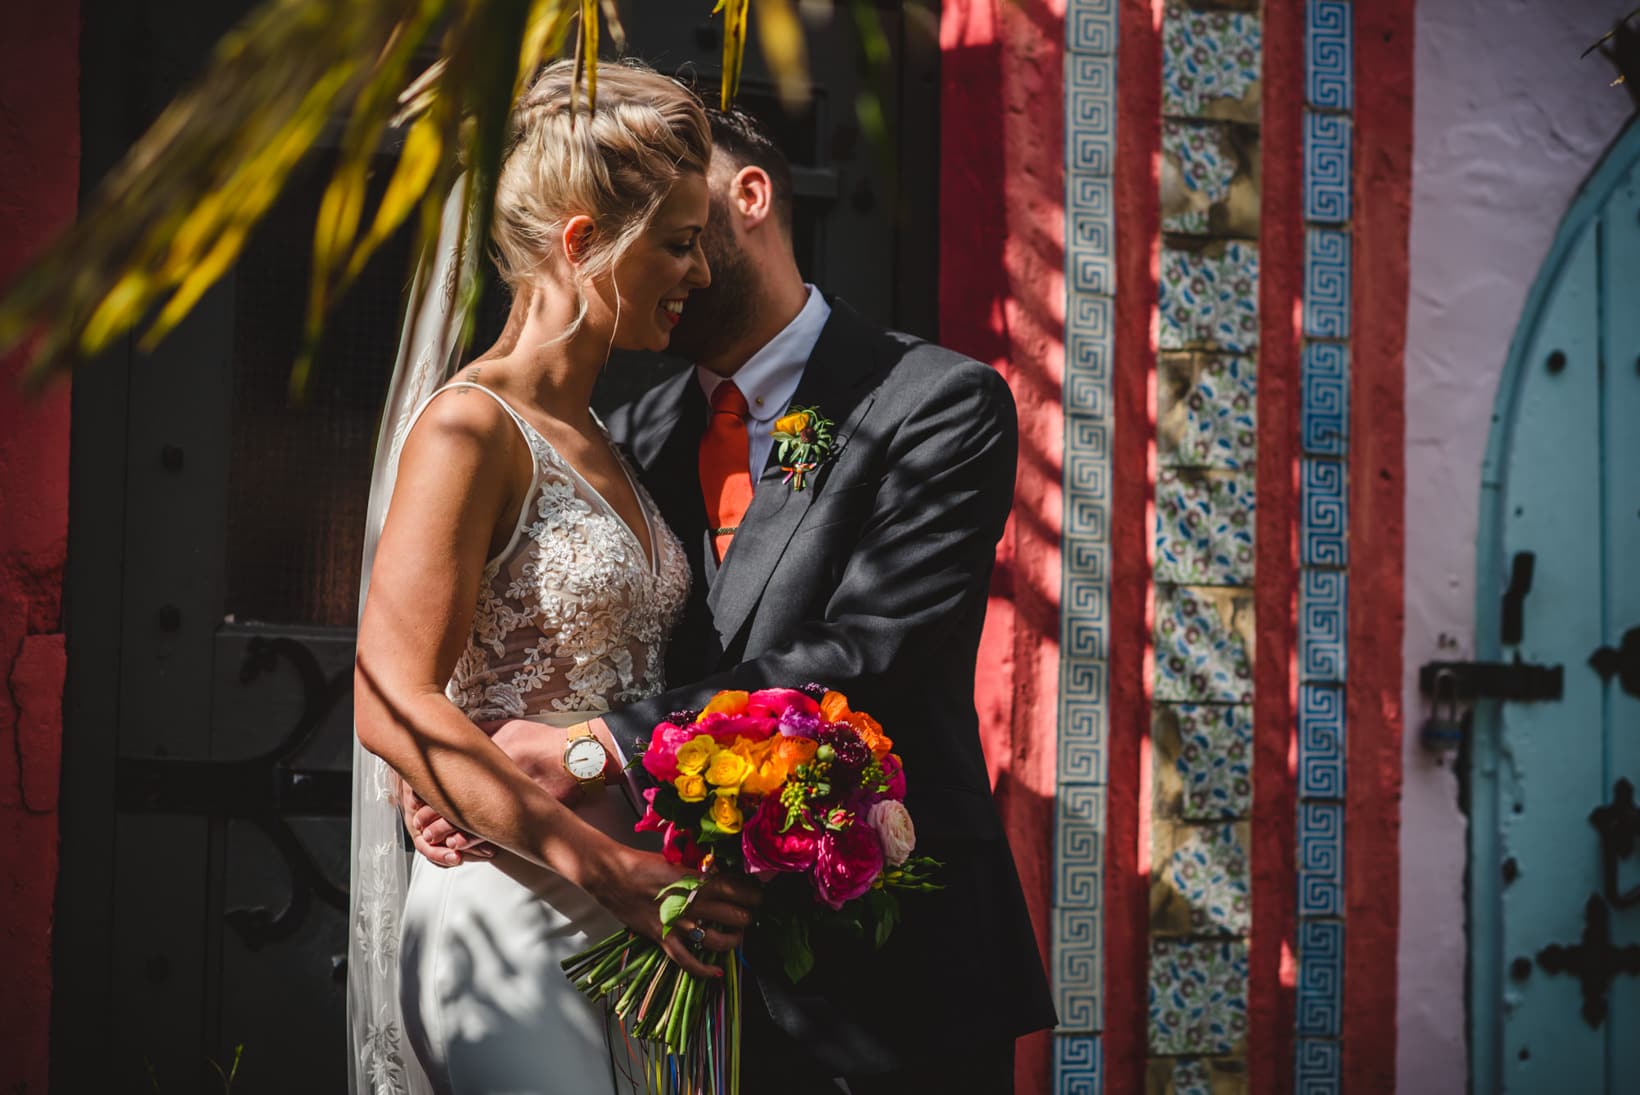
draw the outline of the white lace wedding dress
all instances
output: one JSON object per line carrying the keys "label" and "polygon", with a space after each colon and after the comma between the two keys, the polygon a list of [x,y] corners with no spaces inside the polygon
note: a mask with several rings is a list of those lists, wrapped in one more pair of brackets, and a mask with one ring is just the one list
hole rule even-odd
{"label": "white lace wedding dress", "polygon": [[[536,430],[490,389],[458,382],[496,399],[523,432],[533,456],[534,479],[510,543],[485,569],[472,633],[447,688],[448,697],[475,723],[518,718],[564,727],[661,690],[665,643],[686,599],[689,576],[682,549],[628,469],[643,510],[652,560],[633,530]],[[400,926],[398,964],[405,1033],[436,1091],[460,1095],[608,1092],[614,1089],[602,1012],[573,989],[559,961],[612,933],[621,925],[582,891],[551,872],[500,851],[495,858],[446,869],[415,859]],[[612,788],[576,808],[579,815],[609,834],[635,844],[643,839],[631,830],[638,815],[621,788]]]}

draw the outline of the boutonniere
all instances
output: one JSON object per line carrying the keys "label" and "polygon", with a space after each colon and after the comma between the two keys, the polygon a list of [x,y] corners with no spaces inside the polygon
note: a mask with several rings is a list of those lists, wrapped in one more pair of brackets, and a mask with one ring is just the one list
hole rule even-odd
{"label": "boutonniere", "polygon": [[798,493],[805,489],[807,477],[830,457],[835,424],[813,408],[793,407],[775,422],[771,435],[778,444],[777,456],[787,483]]}

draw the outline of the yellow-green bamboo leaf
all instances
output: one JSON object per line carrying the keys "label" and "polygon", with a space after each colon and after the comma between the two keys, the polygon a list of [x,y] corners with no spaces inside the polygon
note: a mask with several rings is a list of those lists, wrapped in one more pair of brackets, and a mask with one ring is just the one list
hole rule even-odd
{"label": "yellow-green bamboo leaf", "polygon": [[723,70],[720,103],[722,109],[729,109],[738,90],[743,63],[746,40],[746,25],[749,0],[727,0],[723,7],[725,23],[724,29],[722,65]]}
{"label": "yellow-green bamboo leaf", "polygon": [[581,7],[582,32],[584,37],[583,48],[587,102],[589,111],[596,109],[597,74],[599,38],[598,0],[582,0]]}
{"label": "yellow-green bamboo leaf", "polygon": [[315,287],[329,286],[331,274],[341,265],[343,255],[353,246],[362,214],[366,187],[366,165],[353,160],[339,165],[322,197],[315,225],[313,260]]}
{"label": "yellow-green bamboo leaf", "polygon": [[370,257],[398,228],[427,191],[428,185],[438,167],[443,150],[443,136],[434,118],[424,116],[415,123],[407,134],[395,169],[381,200],[369,232],[355,249],[346,272],[348,280],[357,277]]}
{"label": "yellow-green bamboo leaf", "polygon": [[205,292],[223,276],[237,259],[248,237],[250,225],[236,224],[225,231],[177,289],[138,344],[143,353],[148,353],[185,318]]}
{"label": "yellow-green bamboo leaf", "polygon": [[805,40],[802,26],[791,0],[758,0],[757,21],[763,54],[776,78],[778,94],[786,108],[795,111],[806,103],[809,93]]}
{"label": "yellow-green bamboo leaf", "polygon": [[114,339],[128,330],[139,320],[151,300],[153,283],[149,275],[139,270],[132,270],[125,273],[102,300],[83,329],[79,342],[81,352],[87,355],[99,353]]}

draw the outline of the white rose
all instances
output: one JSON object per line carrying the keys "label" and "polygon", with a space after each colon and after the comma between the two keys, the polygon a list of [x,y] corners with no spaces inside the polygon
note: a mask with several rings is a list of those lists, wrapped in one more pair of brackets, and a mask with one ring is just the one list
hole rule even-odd
{"label": "white rose", "polygon": [[916,843],[915,829],[910,814],[901,802],[891,799],[884,799],[872,806],[867,817],[868,824],[874,829],[882,846],[885,860],[891,866],[900,866],[907,860]]}

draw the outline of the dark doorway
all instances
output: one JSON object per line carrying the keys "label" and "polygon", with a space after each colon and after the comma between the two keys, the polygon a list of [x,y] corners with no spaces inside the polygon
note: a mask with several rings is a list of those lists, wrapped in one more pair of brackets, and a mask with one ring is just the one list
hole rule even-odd
{"label": "dark doorway", "polygon": [[[70,671],[65,714],[62,863],[55,930],[52,1074],[55,1091],[222,1091],[213,1063],[226,1068],[244,1046],[235,1093],[344,1090],[344,991],[352,641],[361,533],[376,419],[395,347],[409,250],[402,240],[380,257],[331,322],[307,406],[290,408],[283,393],[301,322],[313,217],[323,174],[317,167],[298,179],[237,268],[162,347],[146,356],[126,342],[75,378],[67,619]],[[884,106],[895,143],[875,149],[857,126],[854,104],[866,80],[847,5],[808,33],[815,97],[803,117],[780,115],[760,58],[749,57],[742,105],[770,116],[798,168],[800,250],[809,276],[879,320],[931,337],[936,316],[937,2],[878,5],[894,58]],[[82,188],[86,196],[172,96],[199,71],[217,38],[251,6],[241,0],[174,0],[161,4],[85,0],[82,45]],[[666,72],[693,64],[702,87],[715,86],[718,41],[711,0],[628,3],[622,5],[635,52]],[[639,389],[678,364],[652,360],[612,366],[603,404]]]}

